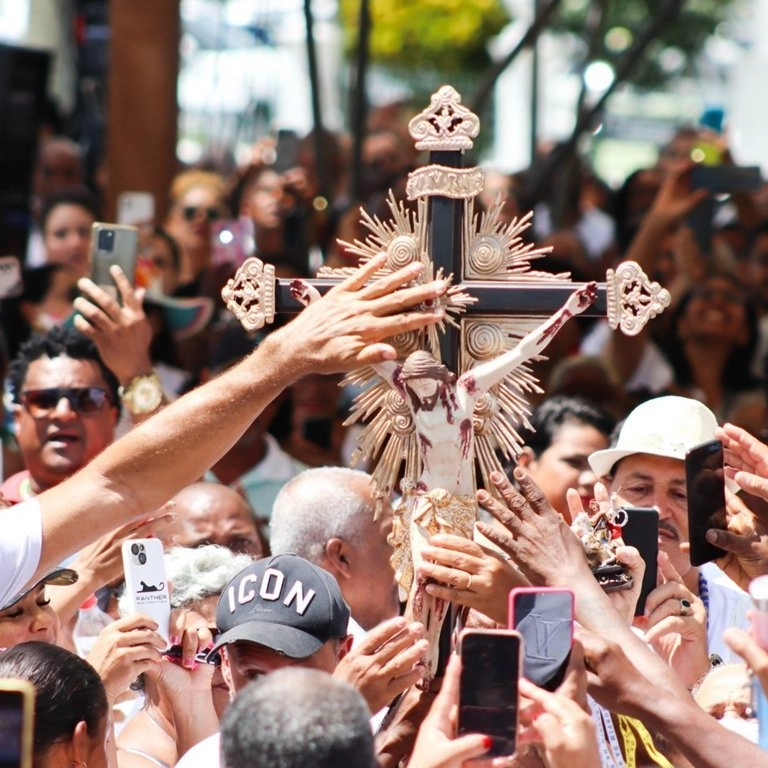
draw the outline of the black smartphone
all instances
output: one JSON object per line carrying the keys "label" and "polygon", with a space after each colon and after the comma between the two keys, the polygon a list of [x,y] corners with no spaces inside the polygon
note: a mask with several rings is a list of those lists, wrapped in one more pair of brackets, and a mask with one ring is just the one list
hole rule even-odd
{"label": "black smartphone", "polygon": [[328,418],[311,418],[304,421],[302,428],[302,435],[305,439],[314,444],[325,449],[330,449],[332,444],[333,420]]}
{"label": "black smartphone", "polygon": [[518,712],[518,682],[521,670],[522,640],[519,633],[511,630],[490,630],[469,629],[462,631],[459,642],[459,651],[462,661],[458,714],[458,735],[473,733],[484,734],[492,739],[491,746],[486,754],[490,756],[513,756],[516,751]]}
{"label": "black smartphone", "polygon": [[2,679],[0,683],[0,768],[32,768],[34,709],[34,688],[29,681],[18,679]]}
{"label": "black smartphone", "polygon": [[691,189],[705,189],[714,194],[724,194],[738,192],[752,191],[759,188],[763,183],[760,167],[756,166],[739,166],[698,164],[691,170]]}
{"label": "black smartphone", "polygon": [[655,508],[649,507],[622,507],[627,516],[627,520],[622,529],[622,539],[626,545],[634,547],[638,550],[645,564],[645,570],[642,582],[641,589],[635,609],[635,615],[640,616],[644,614],[646,600],[648,595],[657,585],[659,514]]}
{"label": "black smartphone", "polygon": [[690,554],[691,565],[698,566],[727,554],[724,550],[708,542],[705,537],[706,531],[713,528],[727,529],[726,512],[723,444],[717,440],[710,440],[689,450],[685,458]]}
{"label": "black smartphone", "polygon": [[519,633],[523,640],[523,675],[540,687],[553,691],[562,683],[568,663],[573,640],[574,606],[574,595],[572,590],[551,588],[526,588],[511,589],[509,596],[508,626]]}
{"label": "black smartphone", "polygon": [[297,166],[300,146],[300,140],[296,131],[285,129],[281,129],[277,131],[276,148],[276,158],[273,167],[277,173],[283,173],[288,170]]}

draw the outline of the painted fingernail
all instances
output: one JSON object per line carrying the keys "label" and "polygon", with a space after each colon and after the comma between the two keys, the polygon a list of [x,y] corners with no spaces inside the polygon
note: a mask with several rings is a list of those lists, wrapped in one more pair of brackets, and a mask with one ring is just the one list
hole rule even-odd
{"label": "painted fingernail", "polygon": [[494,743],[493,738],[488,736],[484,736],[483,739],[483,746],[486,750],[490,750]]}
{"label": "painted fingernail", "polygon": [[181,637],[177,635],[172,635],[170,639],[170,644],[173,645],[179,645],[181,642]]}

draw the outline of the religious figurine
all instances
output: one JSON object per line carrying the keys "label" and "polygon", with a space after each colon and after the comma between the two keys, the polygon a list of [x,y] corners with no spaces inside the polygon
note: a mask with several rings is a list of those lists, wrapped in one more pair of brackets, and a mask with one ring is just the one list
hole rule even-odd
{"label": "religious figurine", "polygon": [[597,502],[593,500],[591,510],[593,514],[581,512],[573,520],[571,528],[581,540],[587,559],[596,578],[605,591],[612,591],[631,588],[634,577],[617,561],[616,548],[623,545],[622,530],[628,519],[627,512],[623,508],[615,509],[612,503],[607,509],[601,509]]}
{"label": "religious figurine", "polygon": [[[495,386],[521,366],[540,355],[568,319],[587,310],[598,296],[596,283],[588,283],[573,291],[563,306],[543,323],[520,340],[516,346],[493,359],[479,364],[458,377],[428,352],[421,350],[413,352],[402,362],[382,362],[371,367],[400,397],[410,413],[417,447],[420,471],[403,482],[401,501],[396,510],[391,540],[394,550],[392,561],[398,582],[408,593],[414,619],[424,624],[430,647],[426,661],[429,681],[436,671],[438,640],[447,607],[445,602],[429,595],[425,590],[426,582],[413,578],[421,562],[421,551],[432,535],[439,532],[452,533],[472,538],[476,516],[475,443],[475,426],[473,419],[476,405]],[[303,281],[293,281],[291,290],[293,297],[305,304],[319,296],[316,289]]]}

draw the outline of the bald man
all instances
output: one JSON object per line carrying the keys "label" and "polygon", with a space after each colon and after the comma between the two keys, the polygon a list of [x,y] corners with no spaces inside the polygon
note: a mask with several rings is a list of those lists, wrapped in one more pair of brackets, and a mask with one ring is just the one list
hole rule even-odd
{"label": "bald man", "polygon": [[265,553],[261,538],[256,526],[251,508],[242,496],[234,490],[218,483],[198,482],[187,486],[174,496],[176,520],[160,533],[165,548],[180,546],[192,548],[212,544],[223,546],[236,553],[250,554],[254,557],[262,557]]}

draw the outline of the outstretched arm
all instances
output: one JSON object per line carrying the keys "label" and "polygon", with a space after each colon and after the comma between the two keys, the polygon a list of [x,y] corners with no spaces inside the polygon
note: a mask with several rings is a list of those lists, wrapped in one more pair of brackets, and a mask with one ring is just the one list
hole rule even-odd
{"label": "outstretched arm", "polygon": [[597,283],[591,282],[574,291],[564,305],[545,322],[525,336],[514,348],[492,360],[481,364],[463,374],[459,380],[459,385],[470,392],[484,393],[517,367],[541,353],[548,345],[562,326],[572,317],[582,313],[594,303],[597,297]]}
{"label": "outstretched arm", "polygon": [[380,340],[440,321],[440,314],[407,311],[445,292],[444,280],[397,290],[414,279],[421,265],[413,265],[366,284],[381,265],[381,259],[374,259],[299,314],[293,321],[273,333],[244,361],[168,406],[109,447],[75,475],[38,497],[42,511],[43,542],[36,580],[72,553],[113,529],[157,509],[183,487],[197,479],[234,444],[251,422],[285,387],[310,372],[329,373],[396,359],[395,349]]}

